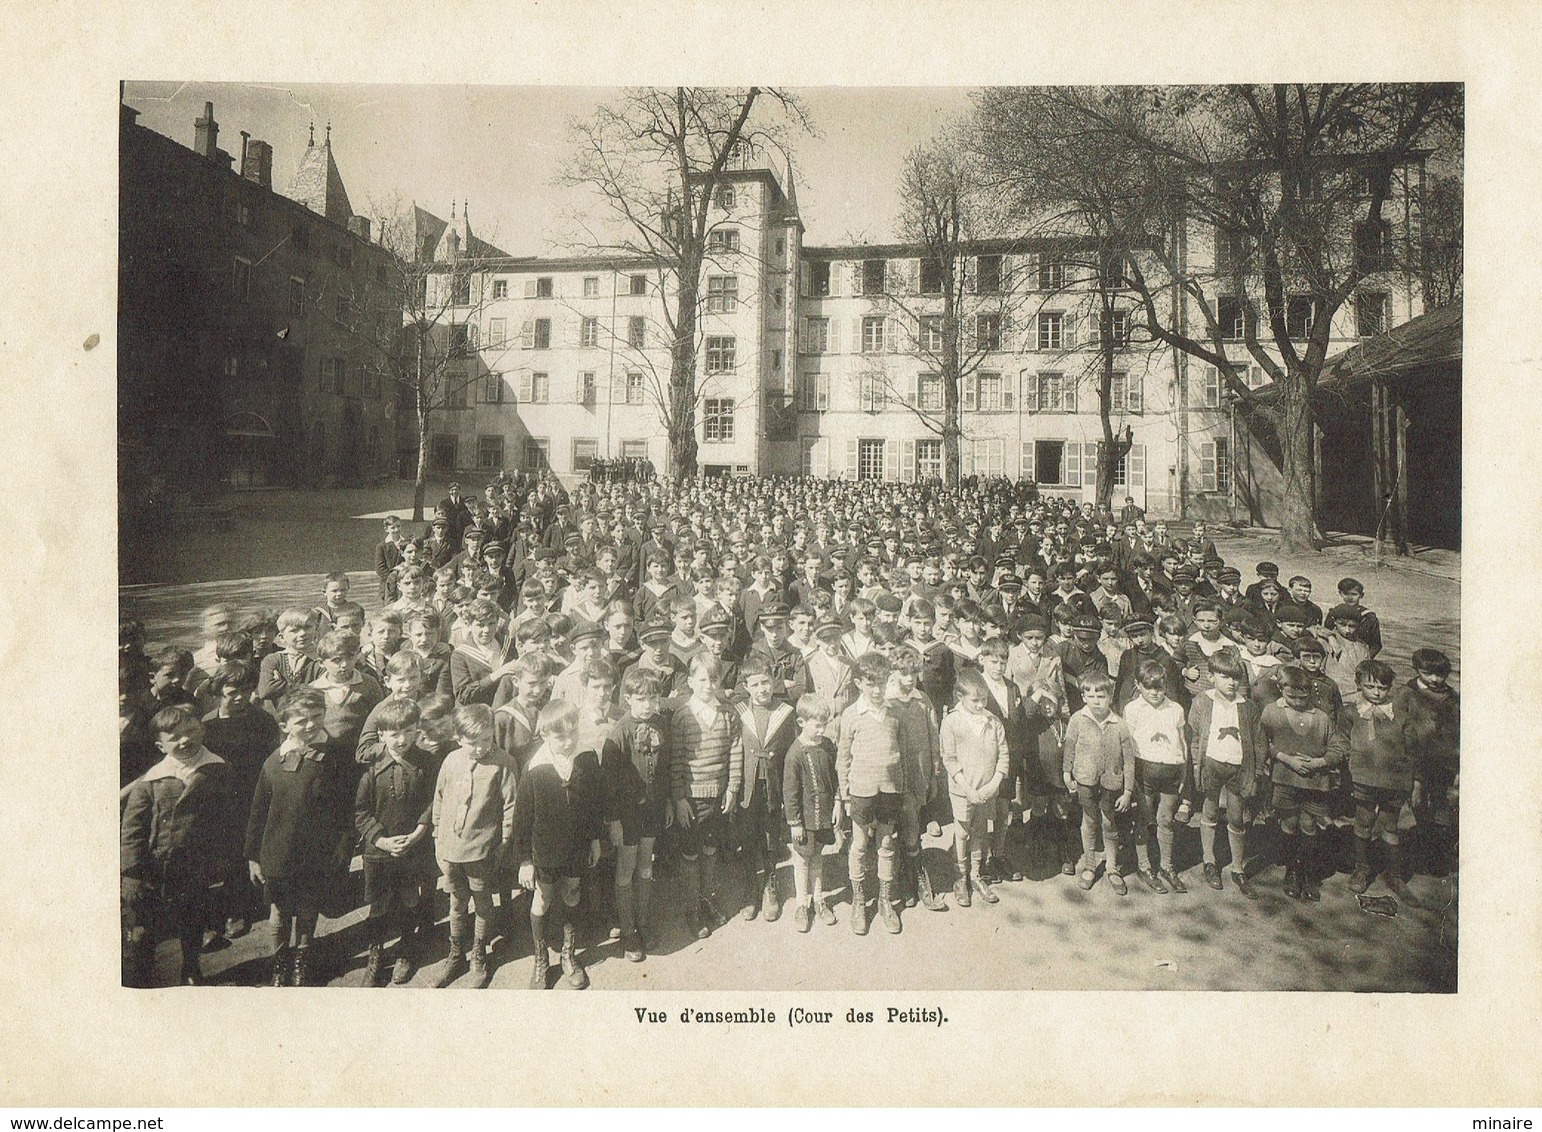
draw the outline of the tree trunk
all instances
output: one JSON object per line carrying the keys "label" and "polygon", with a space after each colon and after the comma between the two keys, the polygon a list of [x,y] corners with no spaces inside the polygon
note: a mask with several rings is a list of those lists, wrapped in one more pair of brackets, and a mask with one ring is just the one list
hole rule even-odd
{"label": "tree trunk", "polygon": [[1313,416],[1307,394],[1296,374],[1288,374],[1283,385],[1281,403],[1281,445],[1283,460],[1284,491],[1281,536],[1283,547],[1295,551],[1314,551],[1321,547],[1314,516],[1315,472],[1313,457]]}
{"label": "tree trunk", "polygon": [[429,415],[423,398],[418,397],[417,418],[419,435],[417,465],[413,498],[413,522],[423,522],[425,509],[428,463],[428,429]]}
{"label": "tree trunk", "polygon": [[695,337],[699,271],[699,264],[696,270],[683,273],[680,280],[675,336],[672,345],[669,418],[669,436],[671,456],[671,473],[675,478],[692,477],[697,473],[697,445],[695,430],[697,390]]}

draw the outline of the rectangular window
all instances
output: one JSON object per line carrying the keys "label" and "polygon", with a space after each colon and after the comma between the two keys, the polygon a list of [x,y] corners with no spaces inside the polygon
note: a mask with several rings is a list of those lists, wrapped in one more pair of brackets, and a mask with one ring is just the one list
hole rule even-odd
{"label": "rectangular window", "polygon": [[885,441],[881,439],[860,439],[858,445],[857,479],[862,480],[882,480],[884,476],[885,450]]}
{"label": "rectangular window", "polygon": [[977,258],[977,263],[974,292],[981,294],[998,294],[1002,288],[1002,257],[998,255],[982,255]]}
{"label": "rectangular window", "polygon": [[862,294],[867,295],[880,295],[885,292],[887,284],[886,260],[881,259],[870,259],[862,261],[861,274]]}
{"label": "rectangular window", "polygon": [[1141,376],[1119,371],[1113,372],[1110,393],[1111,411],[1140,415],[1143,411],[1143,390]]}
{"label": "rectangular window", "polygon": [[871,413],[883,412],[887,404],[886,380],[880,375],[864,375],[860,377],[859,402],[861,411]]}
{"label": "rectangular window", "polygon": [[628,347],[636,349],[644,348],[646,335],[646,319],[642,316],[630,316],[628,324]]}
{"label": "rectangular window", "polygon": [[[1107,313],[1111,341],[1116,348],[1127,348],[1130,343],[1131,331],[1130,312],[1126,310],[1112,310]],[[1094,345],[1102,343],[1101,327],[1104,313],[1098,312],[1097,316],[1089,318],[1091,339]]]}
{"label": "rectangular window", "polygon": [[639,405],[644,404],[644,374],[639,371],[628,371],[625,376],[626,390],[626,404]]}
{"label": "rectangular window", "polygon": [[584,371],[579,374],[576,392],[579,403],[585,405],[591,406],[595,404],[597,399],[596,380],[596,375],[594,371]]}
{"label": "rectangular window", "polygon": [[1104,291],[1117,291],[1124,287],[1124,261],[1122,256],[1116,253],[1099,254],[1098,269],[1098,288]]}
{"label": "rectangular window", "polygon": [[735,356],[736,340],[733,336],[707,336],[705,343],[705,373],[710,374],[730,373],[734,370],[736,362]]}
{"label": "rectangular window", "polygon": [[830,345],[830,319],[810,317],[805,320],[805,352],[812,354],[823,354],[829,351]]}
{"label": "rectangular window", "polygon": [[597,441],[592,438],[574,438],[572,442],[572,471],[576,473],[587,473],[591,468],[597,455]]}
{"label": "rectangular window", "polygon": [[1056,258],[1047,254],[1041,257],[1038,269],[1038,288],[1043,291],[1057,291],[1064,288],[1066,279],[1066,271],[1065,264]]}
{"label": "rectangular window", "polygon": [[238,301],[247,301],[250,297],[251,261],[241,257],[234,257],[232,281],[234,298]]}
{"label": "rectangular window", "polygon": [[552,277],[540,277],[535,280],[535,297],[543,299],[553,297],[554,291],[554,282]]}
{"label": "rectangular window", "polygon": [[1309,337],[1317,320],[1317,315],[1320,308],[1318,301],[1315,297],[1304,295],[1291,295],[1287,301],[1286,322],[1288,336],[1294,340],[1303,340]]}
{"label": "rectangular window", "polygon": [[621,445],[621,455],[623,459],[634,460],[643,460],[648,458],[648,440],[622,440]]}
{"label": "rectangular window", "polygon": [[919,343],[922,351],[938,355],[944,347],[943,322],[943,315],[922,315],[919,320]]}
{"label": "rectangular window", "polygon": [[1036,397],[1028,396],[1030,408],[1036,403],[1038,412],[1047,413],[1073,413],[1077,411],[1077,398],[1074,378],[1068,378],[1065,374],[1056,372],[1038,373],[1035,380],[1037,387]]}
{"label": "rectangular window", "polygon": [[1057,440],[1036,440],[1034,444],[1034,480],[1040,484],[1062,485],[1065,468],[1065,442]]}
{"label": "rectangular window", "polygon": [[599,296],[599,278],[593,276],[583,277],[582,290],[583,297],[588,298],[594,298]]}
{"label": "rectangular window", "polygon": [[943,447],[941,439],[924,439],[916,441],[916,477],[921,480],[941,479],[943,472]]}
{"label": "rectangular window", "polygon": [[724,443],[733,441],[735,432],[734,411],[735,401],[729,398],[706,398],[703,403],[703,441],[710,443]]}
{"label": "rectangular window", "polygon": [[734,185],[722,185],[716,189],[716,199],[717,207],[723,211],[732,211],[736,206],[736,195]]}
{"label": "rectangular window", "polygon": [[458,437],[452,434],[435,434],[432,439],[432,461],[435,468],[442,470],[454,470],[458,465]]}
{"label": "rectangular window", "polygon": [[737,310],[738,302],[738,280],[736,276],[710,276],[707,281],[707,303],[706,308],[709,313],[730,313]]}
{"label": "rectangular window", "polygon": [[531,375],[531,389],[530,402],[544,404],[550,402],[550,379],[548,373],[534,371]]}
{"label": "rectangular window", "polygon": [[534,321],[534,349],[549,349],[551,345],[551,320],[546,318],[539,318]]}
{"label": "rectangular window", "polygon": [[648,292],[648,277],[644,274],[634,274],[629,277],[629,294],[632,296],[646,296]]}
{"label": "rectangular window", "polygon": [[978,412],[997,412],[1002,410],[1002,376],[998,373],[980,373],[977,378],[978,396]]}
{"label": "rectangular window", "polygon": [[1355,300],[1356,320],[1356,334],[1361,337],[1380,335],[1386,332],[1389,325],[1390,295],[1385,292],[1368,291],[1358,293]]}
{"label": "rectangular window", "polygon": [[444,378],[446,385],[446,394],[445,407],[449,409],[463,409],[467,407],[468,386],[475,384],[475,379],[453,370],[446,370]]}
{"label": "rectangular window", "polygon": [[503,318],[490,318],[489,323],[489,346],[497,348],[505,345],[507,338],[507,320]]}
{"label": "rectangular window", "polygon": [[1245,234],[1217,228],[1215,238],[1216,273],[1223,278],[1245,273],[1248,269],[1251,252],[1248,238]]}
{"label": "rectangular window", "polygon": [[1245,341],[1247,325],[1251,317],[1251,313],[1245,300],[1237,296],[1222,296],[1217,299],[1217,320],[1219,324],[1221,338],[1225,341]]}
{"label": "rectangular window", "polygon": [[1221,399],[1221,377],[1216,367],[1205,367],[1203,375],[1203,385],[1201,393],[1201,406],[1208,408],[1219,408]]}
{"label": "rectangular window", "polygon": [[1392,257],[1391,253],[1390,226],[1387,221],[1378,216],[1362,222],[1356,228],[1354,237],[1357,269],[1366,274],[1381,272],[1390,269]]}
{"label": "rectangular window", "polygon": [[303,317],[305,306],[304,295],[305,285],[302,279],[292,276],[289,281],[288,294],[288,308],[290,316],[296,318]]}
{"label": "rectangular window", "polygon": [[885,342],[885,316],[869,316],[863,318],[861,324],[861,332],[862,336],[861,347],[863,353],[883,353]]}
{"label": "rectangular window", "polygon": [[942,294],[944,281],[943,261],[935,257],[924,257],[920,260],[919,281],[919,290],[921,294]]}
{"label": "rectangular window", "polygon": [[1002,342],[1001,327],[1001,318],[998,313],[976,315],[976,350],[989,352],[1000,351]]}
{"label": "rectangular window", "polygon": [[502,469],[504,461],[504,438],[500,436],[479,436],[477,440],[478,468],[484,471],[497,471]]}
{"label": "rectangular window", "polygon": [[581,320],[580,335],[580,346],[586,348],[593,348],[598,346],[599,328],[599,320],[595,317],[586,317]]}
{"label": "rectangular window", "polygon": [[941,411],[944,406],[943,382],[941,376],[936,374],[922,374],[918,377],[917,390],[918,407],[927,411]]}
{"label": "rectangular window", "polygon": [[732,253],[740,251],[740,231],[736,228],[718,228],[712,230],[708,235],[708,246],[710,250],[719,252]]}
{"label": "rectangular window", "polygon": [[450,285],[452,305],[462,306],[469,305],[471,300],[471,279],[469,274],[457,274],[452,277]]}
{"label": "rectangular window", "polygon": [[1211,441],[1200,444],[1200,490],[1205,492],[1229,493],[1231,472],[1230,463],[1229,440],[1219,437]]}
{"label": "rectangular window", "polygon": [[503,403],[505,385],[502,373],[489,373],[482,379],[481,398],[482,403],[497,405]]}
{"label": "rectangular window", "polygon": [[493,281],[492,288],[492,298],[496,300],[502,299],[506,299],[508,295],[508,282],[504,279],[498,279]]}
{"label": "rectangular window", "polygon": [[1043,312],[1038,315],[1037,342],[1039,350],[1060,350],[1064,344],[1064,314],[1060,312]]}
{"label": "rectangular window", "polygon": [[809,264],[810,295],[817,297],[829,296],[831,292],[831,265],[829,261],[816,261]]}
{"label": "rectangular window", "polygon": [[536,472],[548,470],[550,466],[549,455],[549,439],[529,437],[524,442],[523,451],[524,455],[523,464],[525,470]]}

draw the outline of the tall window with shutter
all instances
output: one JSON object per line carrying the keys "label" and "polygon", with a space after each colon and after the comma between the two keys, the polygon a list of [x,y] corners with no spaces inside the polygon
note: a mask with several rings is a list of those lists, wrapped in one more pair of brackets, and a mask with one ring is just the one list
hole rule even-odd
{"label": "tall window with shutter", "polygon": [[1221,380],[1217,368],[1213,366],[1204,367],[1201,395],[1201,406],[1207,408],[1219,408],[1221,401]]}
{"label": "tall window with shutter", "polygon": [[599,344],[599,320],[595,317],[585,317],[581,319],[580,330],[580,346],[584,348],[596,348]]}
{"label": "tall window with shutter", "polygon": [[887,407],[886,378],[882,375],[869,374],[860,376],[859,403],[861,411],[868,413],[880,413]]}
{"label": "tall window with shutter", "polygon": [[998,255],[982,255],[976,258],[976,268],[974,280],[974,291],[979,294],[999,294],[1002,289],[1002,257]]}
{"label": "tall window with shutter", "polygon": [[886,320],[884,316],[866,316],[861,321],[861,352],[865,354],[884,353],[886,343],[885,328]]}
{"label": "tall window with shutter", "polygon": [[943,445],[941,439],[929,438],[915,441],[915,470],[916,478],[923,481],[941,478],[943,473]]}
{"label": "tall window with shutter", "polygon": [[1065,329],[1066,317],[1063,312],[1041,312],[1038,317],[1037,349],[1046,351],[1063,349],[1065,345]]}
{"label": "tall window with shutter", "polygon": [[827,411],[829,407],[829,375],[821,373],[804,373],[801,379],[801,406],[804,411],[813,412]]}
{"label": "tall window with shutter", "polygon": [[1134,415],[1143,414],[1143,376],[1116,370],[1112,376],[1110,391],[1110,406],[1112,411]]}
{"label": "tall window with shutter", "polygon": [[1200,443],[1200,491],[1204,492],[1225,493],[1230,491],[1231,476],[1229,441],[1225,438],[1218,437],[1212,440]]}
{"label": "tall window with shutter", "polygon": [[646,318],[642,316],[631,316],[628,321],[628,348],[639,349],[644,347],[646,339]]}

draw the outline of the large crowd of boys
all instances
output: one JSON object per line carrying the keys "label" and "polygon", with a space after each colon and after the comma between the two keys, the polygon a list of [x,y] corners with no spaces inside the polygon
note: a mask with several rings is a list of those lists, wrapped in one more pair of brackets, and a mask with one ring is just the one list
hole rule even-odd
{"label": "large crowd of boys", "polygon": [[[1174,900],[1199,885],[1254,900],[1275,865],[1290,899],[1320,901],[1323,879],[1343,869],[1352,895],[1380,880],[1392,899],[1417,907],[1410,876],[1454,869],[1459,707],[1445,654],[1419,647],[1402,675],[1380,659],[1381,628],[1359,581],[1344,577],[1324,610],[1310,581],[1260,561],[1249,584],[1219,557],[1202,523],[1179,539],[1128,500],[1118,515],[1039,496],[1031,484],[971,480],[959,487],[814,479],[592,480],[567,493],[553,477],[500,476],[474,497],[453,486],[420,536],[390,518],[374,555],[379,607],[367,616],[340,569],[321,578],[317,604],[280,610],[208,608],[199,647],[147,646],[138,623],[120,631],[120,741],[124,982],[150,986],[158,940],[180,940],[183,983],[202,983],[201,954],[265,921],[273,934],[272,985],[317,981],[316,923],[364,907],[364,984],[406,983],[431,962],[436,986],[483,986],[529,922],[532,988],[587,986],[586,949],[605,946],[641,962],[668,917],[702,940],[736,914],[805,931],[839,922],[830,896],[845,886],[849,930],[900,933],[906,910],[987,907],[1029,871],[1126,896],[1129,877]],[[922,836],[948,832],[952,866],[922,857]],[[678,878],[655,907],[654,865]],[[1182,867],[1197,819],[1199,869]],[[436,929],[448,902],[448,951]]]}

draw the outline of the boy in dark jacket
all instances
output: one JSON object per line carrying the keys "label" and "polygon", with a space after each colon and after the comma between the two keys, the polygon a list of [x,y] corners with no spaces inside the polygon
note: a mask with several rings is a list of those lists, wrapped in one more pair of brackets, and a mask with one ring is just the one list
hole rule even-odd
{"label": "boy in dark jacket", "polygon": [[670,744],[667,718],[660,715],[660,680],[654,672],[634,667],[622,678],[622,695],[628,714],[616,725],[601,754],[601,768],[604,785],[604,812],[608,833],[617,855],[615,894],[625,956],[631,962],[645,960],[647,917],[653,877],[653,853],[655,840],[674,819],[669,803],[669,766]]}
{"label": "boy in dark jacket", "polygon": [[785,818],[790,831],[796,903],[793,919],[798,932],[809,932],[815,912],[824,924],[834,927],[838,918],[825,900],[823,870],[824,846],[836,844],[836,831],[843,817],[838,790],[834,745],[824,733],[833,716],[831,705],[823,697],[810,693],[801,697],[796,706],[799,734],[787,751],[783,773],[782,795]]}
{"label": "boy in dark jacket", "polygon": [[204,982],[199,960],[203,929],[210,917],[212,885],[221,877],[229,849],[226,829],[230,806],[230,777],[228,765],[203,745],[203,729],[190,705],[174,705],[158,711],[149,726],[164,757],[128,788],[121,820],[121,883],[125,944],[124,983],[130,986],[148,986],[153,964],[155,920],[165,919],[181,943],[181,981],[191,986]]}
{"label": "boy in dark jacket", "polygon": [[519,886],[532,890],[531,925],[535,956],[530,989],[547,989],[549,958],[547,950],[548,919],[554,916],[562,922],[561,966],[568,987],[584,990],[590,981],[576,957],[575,911],[579,902],[582,873],[596,865],[600,857],[604,794],[599,764],[590,752],[579,753],[579,709],[568,701],[555,700],[543,707],[537,725],[543,741],[520,780],[515,803],[512,840],[514,859],[519,861]]}
{"label": "boy in dark jacket", "polygon": [[1459,743],[1460,709],[1459,695],[1448,683],[1452,668],[1451,660],[1439,650],[1424,648],[1415,650],[1411,659],[1415,676],[1394,694],[1394,710],[1403,716],[1405,733],[1421,783],[1421,804],[1415,811],[1434,875],[1445,876],[1454,865],[1456,792],[1459,784]]}
{"label": "boy in dark jacket", "polygon": [[398,986],[409,982],[416,970],[416,943],[424,926],[422,911],[430,906],[433,868],[431,828],[435,781],[431,757],[417,746],[421,713],[415,699],[403,697],[384,700],[374,715],[380,751],[359,780],[353,816],[362,847],[365,896],[370,905],[366,926],[368,947],[364,986],[378,986],[382,969],[384,945],[394,927],[400,941],[390,980]]}

